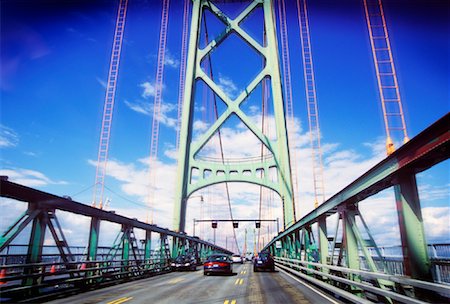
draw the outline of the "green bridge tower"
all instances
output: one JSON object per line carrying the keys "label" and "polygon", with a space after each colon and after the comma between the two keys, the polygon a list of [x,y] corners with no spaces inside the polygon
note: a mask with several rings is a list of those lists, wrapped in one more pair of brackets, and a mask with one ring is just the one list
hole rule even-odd
{"label": "green bridge tower", "polygon": [[[295,211],[285,114],[281,82],[275,19],[272,0],[258,0],[250,1],[248,5],[235,19],[231,19],[213,2],[206,0],[193,0],[187,62],[180,137],[178,167],[178,176],[175,197],[174,220],[174,230],[179,231],[185,231],[186,210],[187,200],[192,193],[205,187],[224,182],[246,182],[266,187],[276,192],[281,198],[283,209],[284,229],[295,223]],[[202,61],[233,33],[240,38],[265,60],[265,64],[262,70],[250,83],[237,98],[233,99],[228,96],[201,67]],[[267,149],[274,156],[269,158],[236,163],[224,161],[216,162],[198,157],[199,152],[226,121],[232,115],[236,115]],[[276,128],[276,139],[270,139],[250,119],[241,109],[241,105],[264,79],[270,82],[273,106]],[[195,89],[195,83],[201,80],[226,104],[226,109],[209,128],[196,140],[192,142]],[[203,11],[208,10],[226,25],[225,30],[213,40],[209,41],[205,48],[201,49],[199,45]],[[241,22],[251,14],[256,8],[262,8],[266,40],[263,46],[240,26]],[[269,179],[269,170],[276,170],[276,179]],[[194,170],[198,174],[193,178]]]}

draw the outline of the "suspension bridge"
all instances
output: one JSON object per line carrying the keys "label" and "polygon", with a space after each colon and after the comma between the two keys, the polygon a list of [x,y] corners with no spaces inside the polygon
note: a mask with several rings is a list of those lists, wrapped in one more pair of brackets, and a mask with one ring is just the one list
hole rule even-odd
{"label": "suspension bridge", "polygon": [[[105,92],[92,200],[84,202],[36,189],[5,175],[0,177],[0,194],[2,199],[26,205],[25,211],[3,232],[0,241],[0,297],[3,302],[104,303],[194,303],[445,303],[450,301],[450,243],[428,243],[417,175],[445,163],[449,157],[450,117],[448,113],[414,136],[408,134],[403,100],[388,29],[389,23],[381,0],[362,0],[360,4],[371,52],[374,77],[381,114],[385,140],[385,157],[336,193],[326,193],[325,168],[313,50],[307,0],[288,1],[284,0],[215,1],[204,0],[161,1],[160,23],[152,106],[150,144],[146,189],[145,215],[138,219],[113,211],[106,196],[110,140],[114,137],[113,120],[121,76],[121,63],[130,15],[127,8],[133,0],[118,0]],[[156,211],[168,207],[162,205],[158,185],[161,181],[159,141],[164,109],[165,74],[169,53],[167,47],[171,5],[182,11],[176,130],[177,178],[170,191],[173,199],[173,227],[162,227]],[[301,56],[301,74],[304,80],[302,106],[306,102],[309,150],[311,165],[313,209],[305,213],[302,208],[305,198],[300,195],[298,142],[294,107],[300,107],[300,101],[294,100],[292,75],[299,71],[291,65],[293,36],[289,32],[293,15],[296,19],[301,50],[295,50],[295,56]],[[397,217],[395,227],[385,227],[399,234],[398,243],[388,246],[381,245],[366,220],[368,200],[383,192],[390,192]],[[191,255],[200,266],[212,253],[237,254],[249,260],[234,266],[232,276],[202,277],[203,271],[175,272],[172,263],[181,255]],[[244,62],[238,62],[238,73],[248,76],[241,90],[227,88],[221,70],[238,55],[222,50],[232,38],[256,58],[253,71],[248,72]],[[232,195],[234,183],[254,185],[258,202],[248,219],[236,216]],[[67,213],[84,218],[88,235],[83,244],[70,243],[65,226]],[[253,272],[251,257],[268,250],[275,259],[276,272]],[[230,131],[233,127],[247,131],[245,151],[230,150]],[[220,213],[205,215],[204,206],[218,190],[222,194]],[[189,226],[187,214],[195,197],[200,198],[199,217]],[[120,229],[108,246],[102,241],[112,224]],[[216,233],[231,222],[225,244],[216,240]],[[245,238],[237,236],[243,224],[248,222],[255,228],[245,232]],[[210,224],[215,239],[209,239],[203,225]]]}

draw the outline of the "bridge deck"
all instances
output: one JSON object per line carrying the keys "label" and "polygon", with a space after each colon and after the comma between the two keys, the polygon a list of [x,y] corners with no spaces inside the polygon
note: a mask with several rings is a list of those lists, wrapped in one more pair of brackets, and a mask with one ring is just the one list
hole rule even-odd
{"label": "bridge deck", "polygon": [[228,304],[259,303],[341,303],[336,300],[328,299],[317,290],[307,287],[279,268],[275,273],[265,272],[253,272],[251,263],[248,262],[242,265],[238,264],[233,266],[234,275],[228,276],[203,276],[202,267],[198,267],[196,272],[175,272],[150,278],[104,288],[49,302],[54,304],[63,303],[105,303],[109,304],[128,303],[213,303]]}

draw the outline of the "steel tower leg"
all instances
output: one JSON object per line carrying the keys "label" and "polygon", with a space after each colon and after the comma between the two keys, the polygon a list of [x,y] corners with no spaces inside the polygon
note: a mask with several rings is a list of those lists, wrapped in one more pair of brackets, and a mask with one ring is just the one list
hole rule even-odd
{"label": "steel tower leg", "polygon": [[[194,0],[192,14],[183,104],[178,164],[178,182],[175,195],[174,222],[174,231],[185,231],[186,209],[187,200],[192,193],[207,186],[225,182],[246,182],[270,188],[279,194],[283,203],[284,227],[286,228],[295,222],[295,214],[292,182],[284,106],[282,92],[275,21],[272,8],[273,4],[271,0],[254,0],[234,19],[230,19],[213,3],[207,0]],[[255,52],[264,57],[266,65],[237,98],[233,100],[200,68],[201,62],[227,38],[231,33],[235,33],[251,47]],[[257,162],[244,162],[236,164],[227,164],[200,159],[196,156],[202,148],[213,136],[231,115],[236,115],[251,132],[263,143],[274,158]],[[266,77],[271,84],[273,105],[277,134],[277,140],[270,140],[239,107]],[[195,86],[197,80],[203,80],[213,92],[225,102],[227,109],[218,118],[216,122],[195,142],[191,142],[192,138]],[[199,35],[202,16],[206,8],[226,25],[226,29],[213,40],[203,49],[199,49]],[[265,47],[261,45],[238,25],[257,7],[261,7],[264,15],[264,24],[266,31],[267,43]],[[277,180],[272,182],[269,178],[269,169],[277,169]],[[193,170],[198,170],[200,176],[195,180],[191,179]],[[265,172],[263,178],[257,174],[261,169]]]}

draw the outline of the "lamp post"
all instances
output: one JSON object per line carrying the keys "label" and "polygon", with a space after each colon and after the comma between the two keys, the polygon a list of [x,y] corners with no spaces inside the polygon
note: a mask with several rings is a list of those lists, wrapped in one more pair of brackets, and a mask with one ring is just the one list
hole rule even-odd
{"label": "lamp post", "polygon": [[[204,201],[204,199],[203,195],[195,195],[197,196],[192,196],[184,199],[186,200],[186,201],[192,198],[195,198],[200,197],[200,199],[201,205]],[[193,234],[191,235],[195,236],[195,226],[196,222],[197,222],[195,218],[193,220]]]}

